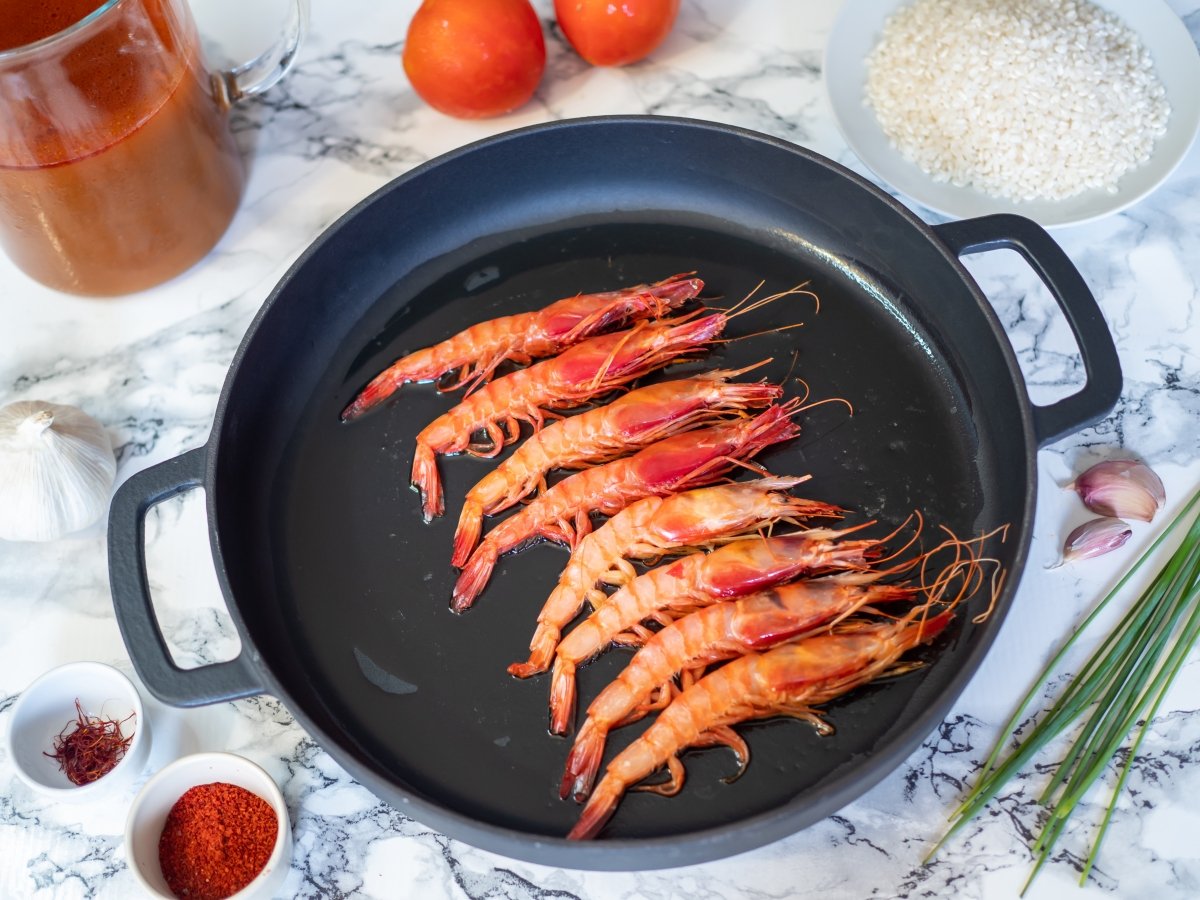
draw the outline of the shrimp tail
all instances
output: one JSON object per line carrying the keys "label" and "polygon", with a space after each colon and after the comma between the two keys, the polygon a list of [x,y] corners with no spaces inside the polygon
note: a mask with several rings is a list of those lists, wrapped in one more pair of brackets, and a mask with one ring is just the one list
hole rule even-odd
{"label": "shrimp tail", "polygon": [[404,373],[395,371],[393,367],[376,376],[372,381],[368,383],[349,405],[342,412],[340,417],[342,422],[348,422],[359,417],[394,394],[406,380]]}
{"label": "shrimp tail", "polygon": [[560,799],[571,797],[578,802],[583,802],[590,792],[601,763],[607,735],[606,729],[601,728],[594,720],[589,718],[581,728],[567,759],[560,788]]}
{"label": "shrimp tail", "polygon": [[483,509],[480,503],[468,498],[464,504],[454,536],[453,552],[451,562],[456,567],[461,568],[466,563],[479,541],[482,531],[482,523]]}
{"label": "shrimp tail", "polygon": [[624,792],[624,787],[616,777],[608,775],[601,782],[583,810],[579,819],[566,838],[570,840],[585,840],[594,837],[612,816]]}
{"label": "shrimp tail", "polygon": [[469,608],[487,584],[498,558],[498,553],[493,545],[485,540],[472,554],[461,571],[452,593],[452,608],[454,612],[462,612]]}
{"label": "shrimp tail", "polygon": [[546,666],[530,661],[524,662],[515,662],[510,664],[507,668],[508,673],[513,676],[518,678],[525,679],[545,671]]}
{"label": "shrimp tail", "polygon": [[435,451],[430,445],[417,441],[412,470],[411,482],[421,495],[424,520],[429,523],[435,517],[442,515],[444,511],[444,503],[440,479],[437,468]]}
{"label": "shrimp tail", "polygon": [[554,662],[550,692],[550,730],[552,734],[562,735],[568,732],[576,701],[575,665],[559,655]]}
{"label": "shrimp tail", "polygon": [[530,644],[530,655],[527,661],[511,663],[507,669],[510,675],[524,679],[547,670],[554,657],[561,632],[558,628],[548,623],[539,622]]}

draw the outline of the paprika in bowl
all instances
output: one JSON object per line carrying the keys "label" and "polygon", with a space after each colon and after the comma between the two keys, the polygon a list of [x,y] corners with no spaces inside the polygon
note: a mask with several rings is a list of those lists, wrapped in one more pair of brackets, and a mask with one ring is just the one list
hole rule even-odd
{"label": "paprika in bowl", "polygon": [[290,869],[293,845],[288,813],[281,791],[273,779],[257,764],[232,753],[210,752],[184,756],[165,767],[146,782],[131,807],[125,830],[126,857],[136,880],[151,897],[169,899],[185,896],[191,900],[263,900],[277,895]]}

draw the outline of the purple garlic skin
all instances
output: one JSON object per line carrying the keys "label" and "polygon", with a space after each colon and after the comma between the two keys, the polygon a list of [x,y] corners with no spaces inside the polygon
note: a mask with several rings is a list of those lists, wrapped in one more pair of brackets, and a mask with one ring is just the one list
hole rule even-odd
{"label": "purple garlic skin", "polygon": [[1121,459],[1104,461],[1090,467],[1070,485],[1076,491],[1087,508],[1100,516],[1131,519],[1149,523],[1165,502],[1165,491],[1161,480],[1148,466],[1136,460]]}
{"label": "purple garlic skin", "polygon": [[1074,529],[1066,539],[1061,560],[1050,568],[1056,568],[1068,562],[1093,558],[1104,554],[1123,546],[1132,535],[1132,528],[1125,522],[1117,518],[1099,517],[1088,521]]}

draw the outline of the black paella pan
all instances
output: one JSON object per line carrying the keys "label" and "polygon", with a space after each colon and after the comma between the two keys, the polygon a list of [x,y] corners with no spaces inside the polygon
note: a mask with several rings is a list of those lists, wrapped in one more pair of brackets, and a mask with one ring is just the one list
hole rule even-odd
{"label": "black paella pan", "polygon": [[[1025,561],[1034,510],[1037,448],[1103,417],[1120,394],[1120,371],[1111,336],[1081,276],[1047,234],[1029,220],[1005,215],[928,227],[890,197],[832,162],[788,143],[731,127],[655,116],[571,120],[507,133],[443,156],[393,181],[345,215],[302,256],[268,299],[235,356],[206,446],[132,476],[113,500],[109,535],[112,589],[119,623],[138,674],[160,700],[187,707],[267,692],[280,698],[312,736],[364,785],[406,814],[475,846],[535,862],[586,868],[651,868],[699,862],[759,846],[813,823],[854,799],[896,767],[949,711],[1000,628]],[[490,463],[465,457],[441,460],[448,515],[426,526],[407,484],[415,432],[454,401],[429,385],[407,386],[383,408],[347,426],[337,415],[365,382],[400,353],[441,340],[473,321],[540,306],[567,294],[649,281],[693,269],[724,306],[763,283],[763,294],[809,280],[821,306],[788,297],[730,325],[729,335],[763,332],[668,373],[772,359],[762,374],[853,403],[820,405],[801,417],[802,436],[759,457],[776,474],[812,474],[802,491],[892,527],[914,510],[965,537],[1009,524],[1008,541],[993,548],[1009,576],[993,616],[980,626],[964,614],[924,653],[928,666],[907,676],[864,688],[828,708],[837,733],[822,739],[805,723],[778,718],[745,728],[754,757],[743,778],[726,785],[734,760],[721,749],[689,752],[687,787],[675,798],[630,794],[598,841],[566,842],[579,807],[556,796],[568,742],[546,733],[546,679],[513,680],[504,668],[524,655],[534,618],[566,558],[563,549],[543,544],[504,558],[476,606],[460,617],[449,612],[451,537],[462,496]],[[217,573],[243,648],[235,660],[184,672],[171,663],[149,596],[142,545],[145,511],[170,495],[203,486]],[[1047,406],[1032,406],[1005,332],[958,257],[999,247],[1019,250],[1046,282],[1075,334],[1088,380],[1080,392]],[[584,705],[626,660],[614,650],[579,673]],[[610,741],[609,755],[634,736],[636,727]]]}

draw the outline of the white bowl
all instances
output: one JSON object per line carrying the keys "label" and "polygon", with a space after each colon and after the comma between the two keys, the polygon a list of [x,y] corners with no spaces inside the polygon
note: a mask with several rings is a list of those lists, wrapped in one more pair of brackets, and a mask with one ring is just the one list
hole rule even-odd
{"label": "white bowl", "polygon": [[[19,777],[34,790],[55,799],[75,802],[93,799],[129,789],[145,769],[150,749],[150,725],[144,714],[141,698],[134,684],[116,668],[97,662],[77,662],[62,665],[43,674],[23,691],[14,706],[7,735],[7,750]],[[132,727],[132,740],[121,761],[107,774],[91,784],[74,785],[66,776],[55,759],[44,754],[53,752],[55,738],[77,718],[76,699],[86,715],[122,722],[122,733],[128,736]]]}
{"label": "white bowl", "polygon": [[244,888],[232,896],[231,900],[265,900],[276,895],[290,871],[293,848],[290,820],[282,792],[268,773],[252,761],[234,754],[221,752],[206,752],[185,756],[164,767],[147,781],[134,800],[126,822],[124,842],[127,860],[136,880],[150,897],[171,900],[175,897],[162,874],[159,858],[159,841],[169,812],[179,798],[193,786],[221,782],[239,786],[259,796],[274,809],[278,823],[276,842],[264,869]]}
{"label": "white bowl", "polygon": [[1173,172],[1188,152],[1200,125],[1200,55],[1184,23],[1164,0],[1092,0],[1118,17],[1139,36],[1152,58],[1171,107],[1166,133],[1155,144],[1150,161],[1121,177],[1115,194],[1097,188],[1060,201],[1043,200],[1019,202],[991,196],[974,188],[938,181],[908,160],[891,143],[865,100],[866,58],[878,42],[886,18],[911,0],[846,0],[840,10],[826,42],[824,61],[825,86],[836,122],[848,145],[869,169],[889,186],[931,210],[954,217],[966,218],[1001,212],[1021,214],[1047,227],[1081,224],[1121,211],[1147,196]]}

